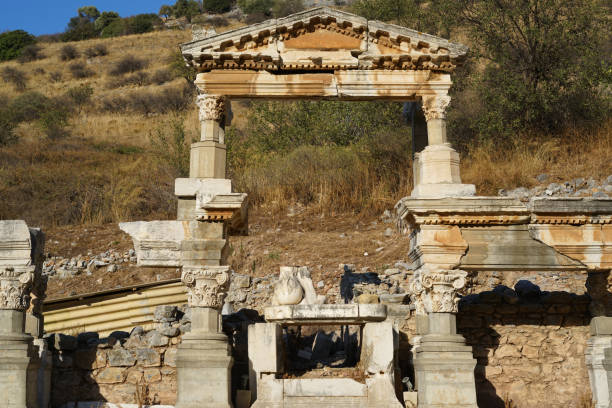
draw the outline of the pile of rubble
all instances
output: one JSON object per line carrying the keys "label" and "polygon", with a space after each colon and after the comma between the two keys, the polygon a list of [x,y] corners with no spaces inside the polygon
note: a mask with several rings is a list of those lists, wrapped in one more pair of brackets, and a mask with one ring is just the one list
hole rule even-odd
{"label": "pile of rubble", "polygon": [[122,253],[117,251],[111,250],[95,255],[90,253],[86,256],[80,255],[71,258],[67,258],[59,256],[51,256],[46,259],[43,265],[43,274],[49,277],[63,279],[72,277],[83,273],[91,276],[96,269],[105,268],[109,272],[115,272],[125,265],[135,265],[137,261],[136,255],[134,249]]}
{"label": "pile of rubble", "polygon": [[532,188],[520,187],[510,190],[500,189],[498,195],[504,197],[511,197],[526,201],[534,197],[581,197],[606,198],[612,197],[612,175],[600,181],[590,178],[578,178],[560,183],[553,182],[548,184],[550,176],[546,174],[539,174],[536,178],[539,184]]}

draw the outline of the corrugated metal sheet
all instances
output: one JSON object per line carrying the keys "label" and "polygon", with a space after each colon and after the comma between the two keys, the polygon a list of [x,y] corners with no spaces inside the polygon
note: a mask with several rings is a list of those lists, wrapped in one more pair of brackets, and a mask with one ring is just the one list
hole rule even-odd
{"label": "corrugated metal sheet", "polygon": [[186,287],[177,279],[141,285],[48,301],[44,305],[44,328],[47,333],[55,333],[76,334],[87,331],[97,332],[102,336],[107,335],[116,330],[130,331],[134,326],[142,326],[146,329],[152,328],[155,307],[162,305],[174,305],[179,306],[187,303]]}

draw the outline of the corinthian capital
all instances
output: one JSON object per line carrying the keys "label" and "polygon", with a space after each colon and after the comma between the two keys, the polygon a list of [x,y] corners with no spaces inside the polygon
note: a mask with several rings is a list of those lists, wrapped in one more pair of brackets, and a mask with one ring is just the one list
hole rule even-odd
{"label": "corinthian capital", "polygon": [[211,120],[220,121],[224,120],[226,107],[226,99],[224,96],[202,95],[198,95],[196,101],[199,108],[199,121]]}
{"label": "corinthian capital", "polygon": [[21,266],[17,267],[1,267],[0,272],[0,309],[25,310],[29,307],[30,297],[30,291],[34,276],[35,266]]}
{"label": "corinthian capital", "polygon": [[423,110],[427,121],[435,119],[446,119],[446,109],[450,104],[451,100],[450,96],[446,95],[427,95],[422,97],[423,106]]}
{"label": "corinthian capital", "polygon": [[460,270],[441,270],[431,271],[423,270],[415,273],[413,279],[410,283],[411,297],[416,307],[417,314],[433,313],[458,313],[458,295],[460,290],[465,287],[466,283],[467,272]]}
{"label": "corinthian capital", "polygon": [[188,289],[188,302],[190,307],[206,307],[220,309],[223,305],[223,301],[229,288],[230,278],[230,266],[183,266],[181,279]]}

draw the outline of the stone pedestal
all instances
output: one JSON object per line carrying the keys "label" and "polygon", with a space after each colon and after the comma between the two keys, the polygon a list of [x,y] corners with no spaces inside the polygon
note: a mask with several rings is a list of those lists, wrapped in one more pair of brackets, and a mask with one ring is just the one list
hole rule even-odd
{"label": "stone pedestal", "polygon": [[[32,336],[28,335],[24,333],[24,312],[17,310],[0,310],[0,397],[0,408],[30,408],[35,406],[32,402],[32,394],[27,392],[32,389],[28,385],[28,368],[31,362],[31,352]],[[34,380],[33,385],[37,384]]]}
{"label": "stone pedestal", "polygon": [[612,399],[612,389],[609,384],[609,378],[612,377],[612,359],[606,355],[607,350],[612,350],[612,317],[607,317],[601,316],[592,318],[590,329],[591,336],[587,343],[587,347],[585,351],[585,357],[593,399],[596,408],[608,408]]}
{"label": "stone pedestal", "polygon": [[461,184],[459,165],[459,155],[447,142],[445,113],[451,99],[445,94],[423,96],[423,110],[427,121],[428,145],[424,150],[416,154],[413,164],[413,172],[414,188],[410,197],[423,198],[475,196],[475,186],[470,184]]}
{"label": "stone pedestal", "polygon": [[412,197],[426,198],[443,197],[454,197],[471,196],[475,195],[475,186],[471,184],[461,184],[459,162],[460,164],[459,154],[447,143],[444,144],[432,145],[427,146],[424,150],[415,156],[414,165],[414,188],[411,194]]}
{"label": "stone pedestal", "polygon": [[227,337],[222,331],[220,310],[229,285],[229,266],[183,266],[182,280],[188,289],[188,302],[191,309],[192,328],[190,333],[184,336],[177,352],[177,380],[178,390],[176,408],[231,408],[231,370],[233,363]]}
{"label": "stone pedestal", "polygon": [[192,144],[190,155],[190,177],[195,178],[212,178],[225,179],[226,155],[226,145],[212,141],[200,141]]}
{"label": "stone pedestal", "polygon": [[414,361],[416,386],[418,393],[418,408],[457,408],[462,407],[477,408],[474,372],[476,361],[473,357],[471,347],[466,345],[464,337],[456,333],[456,326],[455,315],[451,313],[429,313],[429,332],[421,337]]}

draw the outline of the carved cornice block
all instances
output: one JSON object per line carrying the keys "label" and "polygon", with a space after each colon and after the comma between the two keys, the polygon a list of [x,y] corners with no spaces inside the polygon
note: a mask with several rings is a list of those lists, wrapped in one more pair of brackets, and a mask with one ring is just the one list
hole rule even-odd
{"label": "carved cornice block", "polygon": [[278,70],[286,71],[297,70],[429,70],[443,72],[451,72],[464,61],[468,48],[462,45],[450,42],[443,38],[425,34],[400,26],[374,21],[346,12],[325,7],[320,7],[293,14],[283,18],[270,20],[182,44],[183,56],[188,63],[202,71],[217,69]]}

